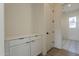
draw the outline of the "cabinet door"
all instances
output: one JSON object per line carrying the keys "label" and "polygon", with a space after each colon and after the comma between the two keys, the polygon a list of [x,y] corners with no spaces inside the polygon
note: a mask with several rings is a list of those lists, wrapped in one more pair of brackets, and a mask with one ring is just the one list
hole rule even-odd
{"label": "cabinet door", "polygon": [[37,40],[33,40],[31,43],[31,56],[35,56],[41,53],[42,47],[41,39],[35,39]]}
{"label": "cabinet door", "polygon": [[25,43],[27,44],[23,44],[16,46],[10,48],[10,55],[13,56],[29,56],[30,54],[30,43]]}

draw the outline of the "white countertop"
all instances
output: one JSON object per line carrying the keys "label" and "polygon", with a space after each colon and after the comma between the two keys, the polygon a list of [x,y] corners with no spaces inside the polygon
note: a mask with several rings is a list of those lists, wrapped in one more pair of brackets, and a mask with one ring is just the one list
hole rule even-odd
{"label": "white countertop", "polygon": [[12,40],[20,38],[32,37],[36,36],[37,35],[42,35],[40,34],[33,34],[29,35],[21,35],[9,36],[5,37],[5,40]]}

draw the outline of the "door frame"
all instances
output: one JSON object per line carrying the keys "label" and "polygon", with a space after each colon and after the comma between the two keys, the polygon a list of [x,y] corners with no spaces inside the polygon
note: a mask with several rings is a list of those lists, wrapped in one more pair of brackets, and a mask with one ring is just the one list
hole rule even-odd
{"label": "door frame", "polygon": [[5,55],[4,50],[4,4],[2,3],[0,3],[0,56],[4,56]]}

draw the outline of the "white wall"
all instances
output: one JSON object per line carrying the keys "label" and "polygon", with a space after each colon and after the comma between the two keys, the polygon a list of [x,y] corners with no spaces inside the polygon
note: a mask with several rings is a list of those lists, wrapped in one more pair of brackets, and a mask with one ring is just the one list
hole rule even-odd
{"label": "white wall", "polygon": [[68,20],[66,19],[68,19],[65,14],[63,14],[61,22],[62,26],[62,31],[63,39],[68,39],[68,32],[67,34],[68,30]]}
{"label": "white wall", "polygon": [[32,6],[31,5],[32,9],[32,33],[35,34],[43,34],[43,26],[44,22],[43,24],[44,16],[44,4],[40,3],[42,4],[34,3],[36,4],[31,4]]}
{"label": "white wall", "polygon": [[1,4],[0,2],[0,56],[3,56],[4,54],[4,4]]}
{"label": "white wall", "polygon": [[13,3],[11,4],[5,4],[5,34],[6,38],[21,37],[19,36],[31,35],[31,24],[32,26],[31,21],[31,4],[27,4],[21,3],[17,4],[19,3]]}
{"label": "white wall", "polygon": [[37,4],[39,3],[33,4],[26,4],[22,3],[24,4],[5,4],[5,34],[6,38],[15,37],[19,37],[25,35],[40,34],[46,33],[46,28],[45,30],[46,24],[45,26],[46,20],[44,20],[44,4]]}

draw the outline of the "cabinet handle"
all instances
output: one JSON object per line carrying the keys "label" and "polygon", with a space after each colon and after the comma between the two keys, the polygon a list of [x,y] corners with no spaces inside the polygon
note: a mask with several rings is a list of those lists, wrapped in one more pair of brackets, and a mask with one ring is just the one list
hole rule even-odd
{"label": "cabinet handle", "polygon": [[21,39],[25,39],[23,38],[18,38]]}
{"label": "cabinet handle", "polygon": [[29,43],[31,42],[27,42],[25,43]]}
{"label": "cabinet handle", "polygon": [[35,42],[35,40],[33,40],[29,42],[27,42],[25,43]]}

